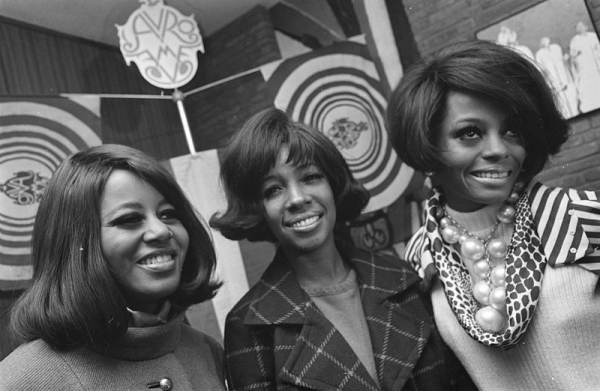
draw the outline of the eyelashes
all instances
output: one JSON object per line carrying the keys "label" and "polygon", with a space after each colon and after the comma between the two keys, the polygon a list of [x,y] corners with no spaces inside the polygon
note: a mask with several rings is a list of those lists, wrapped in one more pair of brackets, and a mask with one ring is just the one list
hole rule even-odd
{"label": "eyelashes", "polygon": [[[279,181],[281,180],[274,179],[272,184],[268,185],[262,192],[263,199],[269,199],[274,197],[284,190],[286,186],[285,180]],[[299,183],[306,185],[316,184],[322,180],[326,179],[325,175],[319,171],[312,171],[305,174],[300,178]]]}
{"label": "eyelashes", "polygon": [[[119,216],[110,221],[110,226],[115,226],[132,227],[142,223],[145,219],[145,214],[137,212],[129,213]],[[179,220],[179,215],[177,210],[173,208],[167,208],[157,212],[156,215],[160,220],[166,223],[170,223]]]}

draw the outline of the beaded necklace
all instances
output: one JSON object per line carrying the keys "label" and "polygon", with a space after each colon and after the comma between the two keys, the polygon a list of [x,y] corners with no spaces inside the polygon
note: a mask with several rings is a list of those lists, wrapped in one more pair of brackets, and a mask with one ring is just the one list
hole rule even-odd
{"label": "beaded necklace", "polygon": [[507,325],[505,275],[505,261],[492,268],[490,256],[499,259],[504,259],[508,251],[508,244],[501,239],[491,239],[501,223],[509,224],[513,223],[517,212],[513,206],[519,196],[519,191],[523,189],[521,184],[516,184],[505,204],[497,212],[497,219],[489,235],[484,240],[473,234],[453,219],[447,212],[445,206],[442,210],[443,216],[439,222],[441,235],[445,242],[450,245],[459,244],[464,264],[466,260],[473,262],[473,273],[482,279],[473,285],[472,294],[478,305],[475,315],[475,320],[484,332],[501,333]]}

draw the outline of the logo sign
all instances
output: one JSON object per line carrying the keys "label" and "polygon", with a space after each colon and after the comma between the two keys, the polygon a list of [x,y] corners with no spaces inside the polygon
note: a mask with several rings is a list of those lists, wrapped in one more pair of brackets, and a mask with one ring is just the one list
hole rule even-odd
{"label": "logo sign", "polygon": [[9,178],[5,184],[0,184],[0,192],[5,193],[8,197],[13,199],[15,204],[22,205],[29,205],[40,201],[46,187],[49,178],[45,177],[34,171],[29,170],[27,171],[17,171],[12,178]]}
{"label": "logo sign", "polygon": [[163,0],[140,0],[141,7],[132,13],[124,25],[116,25],[120,42],[120,50],[128,66],[134,61],[142,76],[150,83],[158,88],[174,89],[188,83],[194,76],[198,68],[197,51],[204,52],[203,41],[193,14],[187,17],[181,14],[177,9],[163,4]]}

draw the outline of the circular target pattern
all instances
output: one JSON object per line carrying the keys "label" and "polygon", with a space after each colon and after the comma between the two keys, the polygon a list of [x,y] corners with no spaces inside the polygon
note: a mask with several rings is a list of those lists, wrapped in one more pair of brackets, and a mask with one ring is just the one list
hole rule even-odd
{"label": "circular target pattern", "polygon": [[[391,147],[385,127],[385,113],[387,102],[381,90],[381,83],[374,63],[363,55],[364,50],[355,50],[355,53],[334,53],[312,58],[291,69],[281,66],[282,72],[288,72],[278,89],[275,100],[275,106],[289,113],[293,119],[310,125],[325,133],[339,148],[356,178],[370,191],[371,199],[366,212],[381,209],[388,206],[400,197],[411,181],[413,170],[401,162]],[[282,78],[275,71],[273,79]],[[352,47],[364,47],[356,44]]]}
{"label": "circular target pattern", "polygon": [[30,256],[30,244],[33,225],[38,206],[48,181],[56,169],[66,157],[75,152],[102,143],[96,133],[99,123],[99,118],[82,106],[66,98],[51,98],[46,101],[39,99],[13,101],[7,100],[0,101],[0,167],[0,272],[0,288],[12,281],[10,287],[14,288],[16,282],[23,282],[31,277]]}

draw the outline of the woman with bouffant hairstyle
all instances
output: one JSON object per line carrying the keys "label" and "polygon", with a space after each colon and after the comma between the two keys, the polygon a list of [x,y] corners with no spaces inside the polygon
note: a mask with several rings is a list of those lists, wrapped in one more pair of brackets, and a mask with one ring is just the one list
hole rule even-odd
{"label": "woman with bouffant hairstyle", "polygon": [[394,147],[405,163],[431,177],[433,189],[425,203],[424,223],[408,243],[404,256],[423,278],[422,288],[430,292],[435,320],[442,337],[452,349],[481,390],[529,389],[587,389],[600,382],[600,354],[590,342],[600,333],[600,302],[598,298],[600,202],[598,192],[545,186],[535,178],[568,139],[569,124],[562,116],[559,103],[544,74],[536,64],[511,48],[487,41],[467,41],[454,44],[432,54],[407,71],[392,95],[388,108],[389,129]]}
{"label": "woman with bouffant hairstyle", "polygon": [[186,309],[190,306],[211,299],[221,284],[212,279],[216,264],[215,251],[207,228],[173,177],[158,161],[135,149],[118,145],[102,145],[76,153],[65,160],[52,176],[42,198],[35,221],[32,239],[33,278],[31,285],[17,301],[11,311],[10,327],[13,334],[25,343],[0,363],[1,385],[16,389],[139,389],[175,385],[185,389],[224,389],[224,375],[222,367],[222,348],[215,340],[183,323]]}
{"label": "woman with bouffant hairstyle", "polygon": [[418,278],[404,262],[392,256],[358,249],[343,239],[339,225],[357,219],[369,200],[368,193],[353,176],[344,158],[332,141],[316,129],[293,121],[282,110],[268,109],[251,117],[234,136],[223,157],[221,177],[228,203],[225,213],[213,215],[209,223],[230,239],[267,240],[276,243],[277,250],[274,258],[261,278],[228,314],[225,327],[225,348],[229,390],[270,389],[312,389],[377,390],[400,389],[447,390],[458,384],[424,303],[419,295]]}

